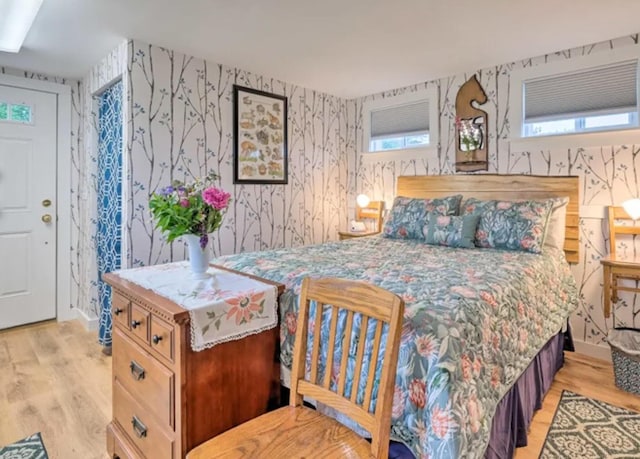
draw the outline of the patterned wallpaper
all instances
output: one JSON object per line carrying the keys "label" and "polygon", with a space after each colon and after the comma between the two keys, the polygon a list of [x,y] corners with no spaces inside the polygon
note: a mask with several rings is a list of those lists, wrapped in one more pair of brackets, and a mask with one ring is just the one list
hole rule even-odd
{"label": "patterned wallpaper", "polygon": [[[489,172],[506,174],[577,175],[581,177],[581,197],[583,206],[606,206],[639,195],[640,182],[640,145],[605,145],[594,148],[577,145],[570,148],[514,150],[509,143],[510,127],[508,122],[510,75],[513,70],[552,62],[626,46],[638,46],[639,35],[635,35],[479,70],[477,75],[489,98],[488,103],[481,107],[489,113]],[[363,141],[363,103],[368,100],[382,98],[409,92],[419,92],[435,85],[438,94],[440,144],[436,152],[424,159],[379,162],[358,165],[355,191],[367,193],[373,198],[392,202],[395,191],[397,177],[401,175],[454,174],[454,141],[455,97],[459,88],[472,73],[422,83],[370,96],[356,100],[356,151],[360,152]],[[602,275],[599,260],[607,251],[608,237],[605,220],[598,218],[582,218],[580,224],[582,255],[580,264],[573,266],[573,272],[579,286],[583,303],[572,319],[574,338],[592,344],[601,344],[611,321],[606,324],[602,312]],[[640,299],[632,295],[624,295],[615,310],[615,324],[640,327]]]}
{"label": "patterned wallpaper", "polygon": [[[128,101],[125,105],[125,137],[130,154],[125,164],[123,262],[129,265],[155,264],[186,257],[182,242],[167,243],[152,227],[147,208],[148,194],[173,180],[203,175],[211,169],[221,174],[220,185],[232,193],[233,203],[214,242],[214,252],[220,254],[317,243],[336,238],[336,233],[352,217],[355,197],[360,191],[391,203],[398,175],[453,174],[454,101],[457,90],[471,74],[455,75],[350,101],[233,68],[198,59],[138,41],[125,42],[95,66],[81,82],[0,67],[0,72],[68,84],[72,90],[72,248],[72,305],[92,317],[98,316],[95,238],[96,210],[96,130],[94,96],[122,76]],[[638,167],[640,145],[613,145],[515,151],[508,142],[510,131],[508,121],[510,73],[515,69],[638,44],[636,35],[479,70],[478,77],[490,99],[483,107],[490,116],[490,172],[553,175],[577,174],[582,177],[582,205],[601,206],[620,202],[640,190]],[[232,185],[232,88],[235,83],[289,97],[289,185]],[[360,164],[358,157],[363,138],[363,101],[423,90],[434,85],[439,96],[440,144],[435,154],[423,159]],[[572,321],[576,339],[601,345],[607,327],[601,312],[602,292],[599,259],[606,251],[606,222],[598,218],[581,219],[582,260],[573,268],[584,302]],[[617,325],[640,325],[640,305],[635,297],[627,294],[615,309]]]}
{"label": "patterned wallpaper", "polygon": [[[185,180],[205,175],[212,170],[220,175],[220,185],[232,194],[232,203],[219,232],[212,238],[215,255],[317,243],[337,238],[337,232],[347,221],[347,201],[350,185],[349,172],[355,169],[355,128],[348,123],[350,103],[342,99],[234,68],[224,66],[137,41],[130,44],[128,68],[130,107],[129,128],[129,184],[125,195],[131,200],[125,227],[128,249],[125,255],[131,265],[150,265],[185,258],[185,248],[180,240],[169,245],[154,228],[149,215],[147,202],[151,193],[175,179]],[[233,83],[288,97],[288,123],[289,183],[285,185],[233,185],[232,161],[233,147]]]}

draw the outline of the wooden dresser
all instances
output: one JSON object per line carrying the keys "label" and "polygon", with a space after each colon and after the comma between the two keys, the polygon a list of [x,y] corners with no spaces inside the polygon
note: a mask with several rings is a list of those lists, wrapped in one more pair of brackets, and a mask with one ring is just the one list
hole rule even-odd
{"label": "wooden dresser", "polygon": [[[220,433],[266,412],[270,403],[277,403],[279,396],[279,365],[273,363],[277,354],[278,328],[218,345],[200,352],[191,351],[189,313],[172,301],[113,274],[107,274],[102,278],[112,286],[113,349],[113,420],[107,427],[107,450],[110,458],[180,459],[194,447]],[[276,284],[281,294],[284,286]]]}

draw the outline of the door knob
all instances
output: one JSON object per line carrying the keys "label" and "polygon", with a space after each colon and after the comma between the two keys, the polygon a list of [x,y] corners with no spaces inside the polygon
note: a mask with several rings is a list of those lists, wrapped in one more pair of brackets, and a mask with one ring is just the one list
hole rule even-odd
{"label": "door knob", "polygon": [[43,216],[42,214],[41,220],[45,223],[50,223],[52,220],[52,216],[49,214],[44,214]]}
{"label": "door knob", "polygon": [[47,199],[44,199],[42,202],[42,206],[45,207],[49,207],[51,204],[51,200]]}

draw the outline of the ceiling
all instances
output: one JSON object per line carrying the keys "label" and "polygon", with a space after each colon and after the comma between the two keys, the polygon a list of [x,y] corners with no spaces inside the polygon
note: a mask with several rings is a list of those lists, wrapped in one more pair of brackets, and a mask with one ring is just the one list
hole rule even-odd
{"label": "ceiling", "polygon": [[0,66],[8,66],[60,76],[80,78],[99,60],[126,38],[138,39],[189,54],[343,97],[356,97],[420,82],[639,32],[640,2],[636,0],[538,0],[534,2],[517,0],[164,0],[46,0],[19,54],[0,53]]}

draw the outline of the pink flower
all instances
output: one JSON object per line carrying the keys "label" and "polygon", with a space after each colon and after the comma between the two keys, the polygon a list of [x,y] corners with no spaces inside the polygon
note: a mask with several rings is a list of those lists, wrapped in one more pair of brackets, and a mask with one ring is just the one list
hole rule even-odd
{"label": "pink flower", "polygon": [[437,219],[437,225],[440,226],[445,226],[449,224],[451,219],[450,218],[449,216],[438,216]]}
{"label": "pink flower", "polygon": [[297,319],[296,315],[291,312],[287,312],[285,315],[285,321],[288,333],[291,335],[295,335],[295,334],[297,327]]}
{"label": "pink flower", "polygon": [[501,382],[501,379],[500,368],[496,366],[494,366],[491,372],[491,384],[494,389],[496,389]]}
{"label": "pink flower", "polygon": [[467,403],[467,406],[470,424],[471,430],[473,433],[477,433],[481,426],[481,413],[476,394],[472,394]]}
{"label": "pink flower", "polygon": [[471,360],[468,355],[464,354],[463,354],[461,358],[461,362],[463,379],[467,381],[471,378],[472,372],[472,364]]}
{"label": "pink flower", "polygon": [[210,187],[205,189],[202,193],[203,200],[212,207],[217,210],[223,210],[227,208],[231,194],[224,191],[215,187]]}
{"label": "pink flower", "polygon": [[413,379],[409,385],[409,397],[412,403],[419,409],[424,409],[426,402],[426,385],[424,381],[417,379]]}
{"label": "pink flower", "polygon": [[180,206],[185,208],[189,207],[190,204],[188,199],[186,198],[182,198],[181,200],[180,198],[179,204]]}
{"label": "pink flower", "polygon": [[436,406],[431,413],[431,429],[435,436],[441,439],[447,438],[451,430],[456,427],[454,420],[449,411],[449,407],[443,409],[438,406]]}
{"label": "pink flower", "polygon": [[475,377],[479,376],[482,369],[482,363],[481,363],[479,358],[477,356],[474,360],[473,365],[473,373]]}
{"label": "pink flower", "polygon": [[416,347],[419,354],[424,357],[430,358],[435,351],[435,344],[432,335],[423,335],[416,337],[415,342]]}
{"label": "pink flower", "polygon": [[401,388],[397,386],[395,386],[394,392],[392,414],[392,418],[397,419],[401,417],[404,411],[404,407],[406,399],[405,395]]}
{"label": "pink flower", "polygon": [[491,293],[486,291],[482,291],[480,294],[480,298],[494,308],[494,309],[498,307],[498,303],[495,298]]}

